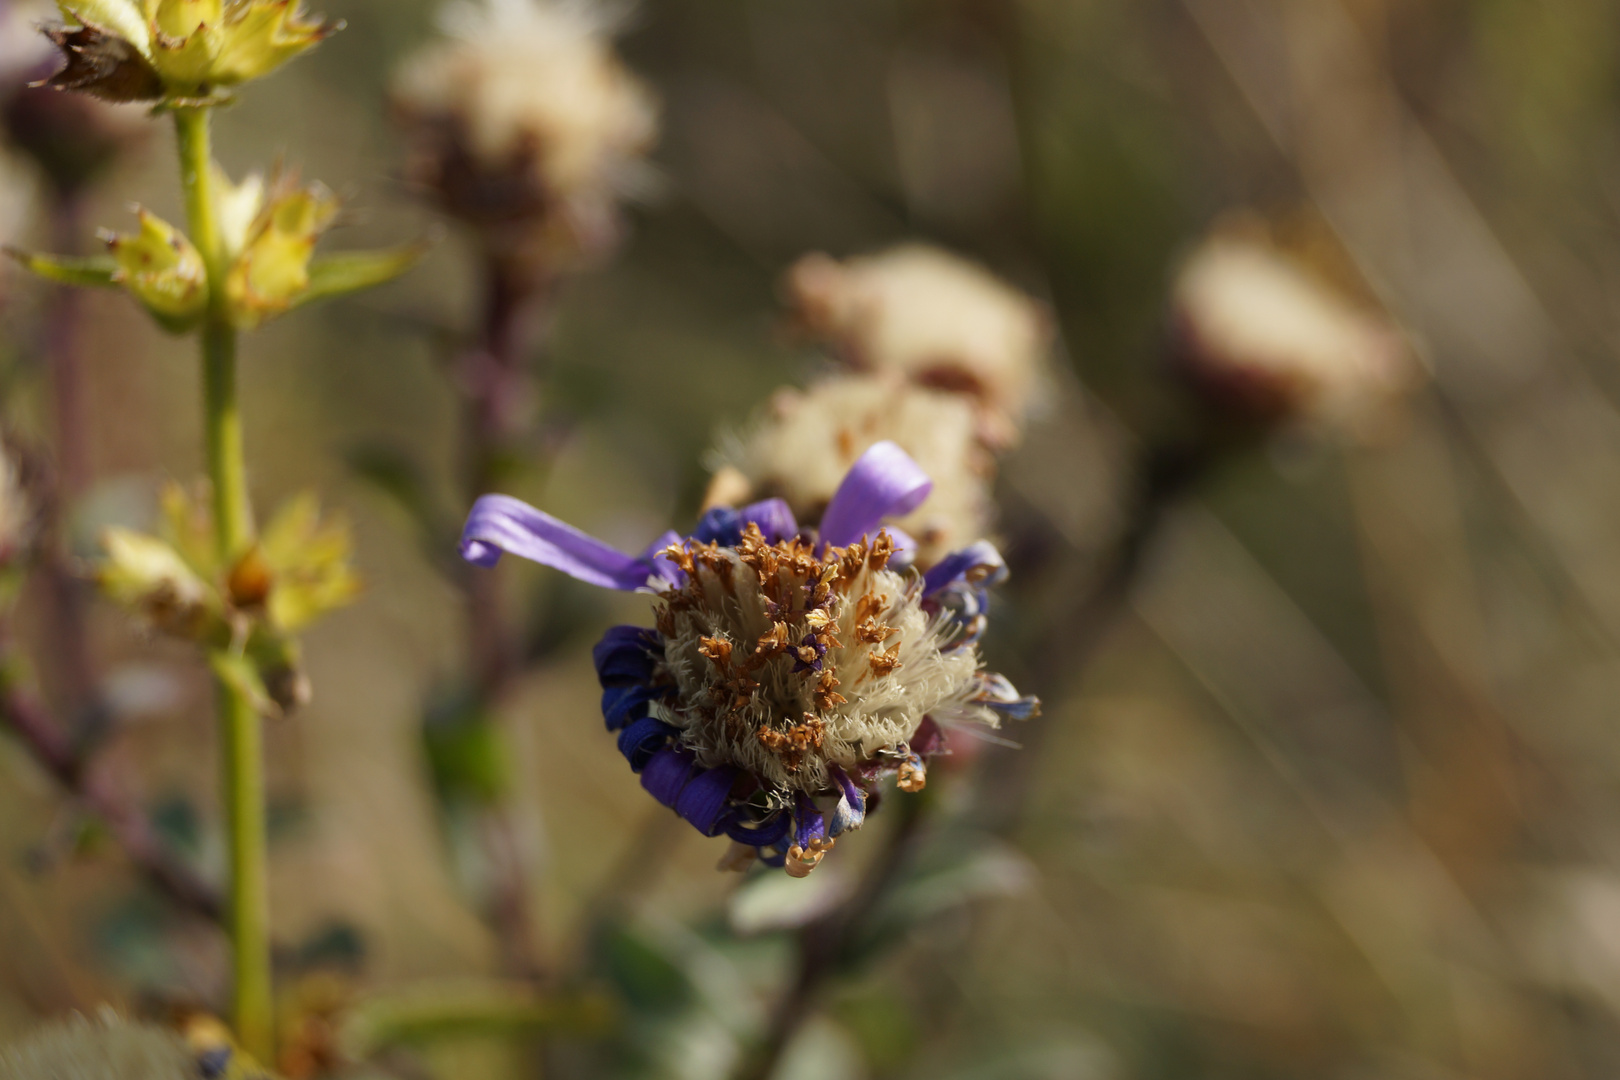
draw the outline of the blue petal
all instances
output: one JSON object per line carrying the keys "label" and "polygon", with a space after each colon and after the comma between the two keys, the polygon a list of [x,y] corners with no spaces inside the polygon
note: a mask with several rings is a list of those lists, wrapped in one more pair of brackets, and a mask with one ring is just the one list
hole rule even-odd
{"label": "blue petal", "polygon": [[691,779],[685,786],[674,805],[675,811],[706,836],[716,835],[722,813],[726,808],[729,794],[739,772],[735,767],[726,766],[706,770]]}
{"label": "blue petal", "polygon": [[986,589],[1005,580],[1008,572],[1005,563],[996,547],[988,541],[981,540],[961,550],[947,555],[925,573],[923,596],[928,596],[952,584],[963,581],[979,590]]}
{"label": "blue petal", "polygon": [[593,660],[602,686],[607,687],[648,681],[657,662],[657,654],[662,654],[661,637],[656,630],[637,626],[622,625],[611,627],[593,648]]}
{"label": "blue petal", "polygon": [[893,442],[883,441],[873,445],[853,464],[830,501],[820,523],[821,539],[830,544],[843,546],[875,533],[883,518],[902,516],[919,506],[932,490],[932,482],[912,458]]}
{"label": "blue petal", "polygon": [[669,745],[654,754],[648,761],[641,774],[641,783],[645,790],[665,806],[674,807],[692,774],[694,763],[693,755],[688,751]]}
{"label": "blue petal", "polygon": [[626,726],[618,735],[618,749],[629,762],[633,772],[641,772],[652,756],[666,745],[669,739],[675,735],[675,729],[669,725],[650,717],[644,717]]}
{"label": "blue petal", "polygon": [[716,543],[728,547],[734,547],[740,542],[745,521],[742,514],[733,508],[725,506],[718,506],[710,509],[703,514],[692,534],[692,539],[705,543]]}
{"label": "blue petal", "polygon": [[631,721],[648,716],[648,702],[662,693],[659,689],[642,684],[633,684],[625,686],[611,686],[604,689],[602,699],[602,710],[608,730],[615,731]]}
{"label": "blue petal", "polygon": [[504,551],[557,569],[587,583],[610,589],[631,590],[644,586],[653,569],[648,561],[631,556],[515,498],[502,495],[485,495],[476,501],[465,524],[460,546],[463,557],[478,566],[493,567]]}
{"label": "blue petal", "polygon": [[765,865],[773,868],[780,869],[785,866],[786,854],[784,851],[779,851],[773,854],[767,854],[763,849],[759,853],[759,859]]}

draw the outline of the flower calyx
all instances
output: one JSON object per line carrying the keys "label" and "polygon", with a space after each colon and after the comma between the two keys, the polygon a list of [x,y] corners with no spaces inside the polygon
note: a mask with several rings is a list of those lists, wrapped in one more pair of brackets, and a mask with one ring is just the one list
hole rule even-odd
{"label": "flower calyx", "polygon": [[44,28],[45,35],[64,53],[65,66],[41,85],[83,92],[113,102],[153,101],[172,107],[194,107],[228,100],[231,87],[262,77],[342,27],[342,22],[308,17],[298,0],[57,0],[65,23]]}

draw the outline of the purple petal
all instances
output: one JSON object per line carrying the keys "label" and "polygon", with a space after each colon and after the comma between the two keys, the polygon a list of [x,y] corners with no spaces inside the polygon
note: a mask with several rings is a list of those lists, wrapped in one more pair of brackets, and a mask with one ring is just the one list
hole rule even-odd
{"label": "purple petal", "polygon": [[775,543],[798,534],[798,526],[795,516],[787,503],[782,498],[770,498],[743,507],[739,512],[742,520],[746,523],[750,522],[758,526],[767,543]]}
{"label": "purple petal", "polygon": [[631,765],[632,771],[640,773],[654,753],[664,747],[675,732],[674,728],[651,717],[645,717],[630,724],[621,731],[618,740],[618,749]]}
{"label": "purple petal", "polygon": [[726,766],[707,770],[692,778],[686,785],[675,802],[674,810],[706,836],[716,835],[716,825],[726,807],[728,797],[739,770]]}
{"label": "purple petal", "polygon": [[985,705],[1002,715],[1014,720],[1028,720],[1040,712],[1040,700],[1033,696],[1021,696],[1008,679],[997,673],[980,671],[976,676],[977,688],[971,702]]}
{"label": "purple petal", "polygon": [[842,768],[832,764],[829,771],[840,789],[840,798],[828,826],[830,836],[836,837],[847,831],[860,828],[864,821],[866,810],[866,793],[852,781]]}
{"label": "purple petal", "polygon": [[792,825],[792,816],[785,812],[779,812],[751,829],[740,823],[734,823],[726,828],[726,835],[739,842],[760,848],[770,847],[779,843],[786,837]]}
{"label": "purple petal", "polygon": [[650,576],[668,585],[680,586],[685,584],[685,574],[672,561],[660,554],[671,545],[680,543],[685,539],[671,529],[653,541],[643,552],[642,560],[650,569]]}
{"label": "purple petal", "polygon": [[517,555],[561,571],[587,583],[610,589],[633,590],[646,584],[651,568],[648,562],[628,555],[518,499],[502,495],[486,495],[475,501],[462,534],[461,551],[464,558],[480,567],[494,567],[503,552]]}
{"label": "purple petal", "polygon": [[607,687],[644,682],[649,679],[662,651],[660,635],[653,629],[636,626],[621,625],[611,627],[593,648],[593,660],[602,686]]}
{"label": "purple petal", "polygon": [[811,840],[825,838],[826,834],[826,826],[824,817],[811,800],[801,792],[797,797],[797,804],[795,810],[795,819],[794,842],[801,848],[808,848]]}
{"label": "purple petal", "polygon": [[642,684],[633,684],[626,686],[609,686],[604,689],[601,702],[602,711],[608,730],[617,730],[629,722],[648,716],[649,702],[663,693],[659,689]]}
{"label": "purple petal", "polygon": [[1006,578],[1007,570],[1004,561],[995,546],[988,541],[981,540],[961,550],[947,555],[925,573],[923,595],[928,596],[951,584],[962,581],[981,589],[998,584]]}
{"label": "purple petal", "polygon": [[932,490],[932,482],[912,458],[893,442],[883,441],[873,445],[852,465],[829,504],[820,524],[821,540],[841,547],[874,533],[884,518],[902,516],[919,506]]}
{"label": "purple petal", "polygon": [[652,796],[665,806],[674,807],[691,776],[694,763],[693,755],[688,751],[671,746],[666,746],[651,757],[642,771],[641,784]]}

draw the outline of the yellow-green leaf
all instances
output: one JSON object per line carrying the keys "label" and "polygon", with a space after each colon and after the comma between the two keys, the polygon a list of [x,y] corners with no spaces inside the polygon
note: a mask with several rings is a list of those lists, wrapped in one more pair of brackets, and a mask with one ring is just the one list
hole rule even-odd
{"label": "yellow-green leaf", "polygon": [[381,285],[401,275],[413,267],[427,252],[429,245],[425,241],[388,249],[334,254],[318,257],[309,265],[307,289],[294,301],[296,305],[348,294]]}
{"label": "yellow-green leaf", "polygon": [[221,682],[243,696],[260,715],[272,716],[279,715],[279,710],[269,694],[257,669],[247,658],[240,654],[225,650],[212,650],[208,655],[209,664]]}
{"label": "yellow-green leaf", "polygon": [[117,285],[118,263],[110,256],[77,257],[32,253],[8,246],[4,251],[25,268],[39,277],[63,284],[91,287],[111,287]]}

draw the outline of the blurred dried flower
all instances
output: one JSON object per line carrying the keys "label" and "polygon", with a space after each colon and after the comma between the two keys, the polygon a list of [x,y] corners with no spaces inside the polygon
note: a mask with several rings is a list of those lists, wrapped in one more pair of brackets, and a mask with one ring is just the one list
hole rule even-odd
{"label": "blurred dried flower", "polygon": [[449,39],[430,45],[408,59],[394,79],[393,108],[409,139],[408,177],[431,192],[446,212],[484,231],[486,242],[513,260],[545,260],[545,266],[600,254],[610,248],[621,230],[618,201],[646,186],[649,171],[643,159],[657,135],[657,105],[650,91],[623,67],[608,41],[619,19],[618,10],[580,0],[462,0],[446,9],[442,24]]}
{"label": "blurred dried flower", "polygon": [[12,565],[29,550],[39,525],[39,506],[24,475],[23,465],[10,447],[0,438],[0,569]]}
{"label": "blurred dried flower", "polygon": [[800,877],[813,869],[842,833],[860,827],[879,779],[894,775],[902,792],[924,787],[927,757],[942,748],[942,730],[968,722],[997,726],[1003,716],[1027,718],[1039,705],[984,668],[975,643],[985,627],[986,591],[1006,575],[995,547],[981,540],[920,574],[881,521],[916,509],[930,494],[930,480],[898,445],[881,441],[859,457],[830,501],[817,530],[801,530],[789,506],[775,498],[738,509],[712,507],[688,538],[668,534],[637,559],[619,552],[506,495],[483,497],[474,507],[463,535],[463,554],[483,566],[509,550],[607,588],[653,590],[656,628],[611,628],[594,650],[608,727],[647,791],[708,836],[728,835],[736,845],[721,865],[740,869],[757,856]]}
{"label": "blurred dried flower", "polygon": [[35,161],[54,190],[71,196],[102,176],[121,153],[146,139],[152,127],[145,109],[137,105],[116,105],[78,94],[63,94],[47,88],[27,85],[50,76],[59,63],[59,54],[39,31],[39,25],[57,12],[50,0],[8,4],[0,13],[0,120],[11,144]]}
{"label": "blurred dried flower", "polygon": [[762,416],[722,456],[746,481],[747,489],[719,501],[737,502],[749,497],[781,496],[801,519],[813,520],[823,512],[850,466],[875,443],[892,440],[914,458],[935,484],[927,502],[894,523],[917,540],[917,563],[928,567],[947,554],[987,535],[992,513],[989,487],[995,466],[990,453],[977,438],[976,408],[961,396],[907,383],[895,373],[835,375],[801,390],[785,388],[774,395]]}
{"label": "blurred dried flower", "polygon": [[921,384],[968,395],[980,406],[980,436],[986,444],[999,449],[1013,444],[1042,375],[1053,334],[1045,307],[971,262],[931,246],[906,244],[878,254],[839,261],[820,253],[804,256],[790,269],[785,286],[795,319],[808,333],[825,342],[846,362],[863,370],[894,371]]}
{"label": "blurred dried flower", "polygon": [[0,1053],[0,1073],[12,1080],[186,1080],[199,1075],[197,1062],[180,1035],[154,1026],[125,1023],[109,1012],[94,1021],[79,1016],[41,1029]]}
{"label": "blurred dried flower", "polygon": [[1205,399],[1231,415],[1262,424],[1297,418],[1363,431],[1378,421],[1380,409],[1418,381],[1423,373],[1408,342],[1394,326],[1372,312],[1362,310],[1257,234],[1218,231],[1188,256],[1177,272],[1172,295],[1172,357],[1177,369]]}

